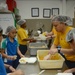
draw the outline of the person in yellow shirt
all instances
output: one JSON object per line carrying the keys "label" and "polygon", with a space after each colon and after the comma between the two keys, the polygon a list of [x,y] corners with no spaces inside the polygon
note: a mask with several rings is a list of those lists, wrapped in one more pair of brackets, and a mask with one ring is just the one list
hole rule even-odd
{"label": "person in yellow shirt", "polygon": [[28,38],[28,35],[26,31],[26,20],[23,19],[22,21],[22,19],[18,21],[17,24],[21,26],[20,27],[17,31],[17,37],[19,45],[19,48],[22,54],[23,54],[24,56],[27,51],[27,41],[34,41],[34,38]]}
{"label": "person in yellow shirt", "polygon": [[[65,56],[65,60],[66,58],[65,62],[68,67],[68,68],[72,68],[75,67],[75,53],[72,51],[74,51],[71,46],[66,40],[66,36],[68,32],[73,28],[69,26],[68,27],[68,23],[65,17],[66,16],[59,16],[61,15],[57,16],[52,19],[52,23],[56,31],[60,33],[56,35],[58,36],[56,36],[52,45],[49,52],[50,54],[54,54],[58,52],[62,52]],[[58,48],[56,47],[60,46],[60,48]]]}
{"label": "person in yellow shirt", "polygon": [[[68,42],[73,50],[73,53],[75,53],[75,28],[74,28],[68,32],[66,38],[67,43]],[[73,73],[75,75],[75,66],[74,68],[68,69],[63,72],[65,73]]]}
{"label": "person in yellow shirt", "polygon": [[[44,35],[48,37],[46,38],[54,38],[56,35],[60,33],[59,31],[58,33],[54,27],[53,25],[51,32],[50,32]],[[68,16],[64,16],[65,19],[68,26],[72,26],[72,21],[70,17]],[[52,20],[56,15],[53,15],[49,18]]]}

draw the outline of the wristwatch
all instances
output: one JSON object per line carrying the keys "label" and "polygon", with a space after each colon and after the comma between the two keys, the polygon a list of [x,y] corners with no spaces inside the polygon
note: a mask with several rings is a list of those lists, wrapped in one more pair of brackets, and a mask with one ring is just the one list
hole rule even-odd
{"label": "wristwatch", "polygon": [[58,53],[60,53],[61,47],[59,46],[57,47]]}

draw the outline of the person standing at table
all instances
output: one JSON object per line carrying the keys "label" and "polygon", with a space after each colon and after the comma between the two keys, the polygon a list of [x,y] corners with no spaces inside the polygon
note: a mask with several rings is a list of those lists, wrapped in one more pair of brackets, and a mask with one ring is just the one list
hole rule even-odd
{"label": "person standing at table", "polygon": [[[15,40],[16,32],[16,28],[13,26],[8,26],[6,30],[7,38],[5,38],[2,42],[2,49],[6,50],[4,51],[6,52],[1,55],[5,58],[7,58],[7,61],[4,62],[9,65],[10,65],[14,68],[16,69],[19,63],[19,56],[22,57],[26,57],[20,52],[18,43],[16,39]],[[11,72],[8,68],[7,71],[7,72]]]}
{"label": "person standing at table", "polygon": [[[75,67],[75,55],[73,51],[71,50],[73,50],[69,43],[66,41],[66,36],[68,32],[72,29],[74,28],[69,26],[68,27],[67,21],[65,17],[66,16],[62,16],[60,15],[58,16],[57,16],[52,19],[52,23],[54,27],[57,32],[61,32],[58,34],[56,35],[58,36],[56,36],[52,45],[50,49],[49,54],[54,54],[58,52],[62,52],[64,54],[66,61],[65,59],[66,65],[69,67],[67,68],[71,68]],[[60,48],[56,48],[59,46],[60,46]]]}
{"label": "person standing at table", "polygon": [[[75,53],[75,28],[74,28],[68,32],[66,38],[66,40],[70,45],[72,49],[72,52]],[[75,67],[73,68],[71,68],[64,71],[64,73],[73,73],[73,75],[75,75]],[[73,65],[74,65],[74,64],[73,63]]]}
{"label": "person standing at table", "polygon": [[[1,44],[3,37],[2,35],[3,31],[3,30],[0,26],[0,75],[24,75],[23,71],[19,69],[19,70],[14,69],[13,67],[7,64],[4,64],[3,60],[2,59],[2,54],[4,51],[1,46]],[[12,72],[7,74],[6,69],[6,68],[10,69],[11,71]]]}
{"label": "person standing at table", "polygon": [[17,31],[17,37],[19,45],[19,48],[22,54],[25,55],[27,51],[27,42],[29,41],[33,42],[37,41],[33,38],[29,38],[27,33],[26,30],[26,20],[23,19],[22,21],[22,19],[18,21],[17,24],[21,26],[20,27]]}

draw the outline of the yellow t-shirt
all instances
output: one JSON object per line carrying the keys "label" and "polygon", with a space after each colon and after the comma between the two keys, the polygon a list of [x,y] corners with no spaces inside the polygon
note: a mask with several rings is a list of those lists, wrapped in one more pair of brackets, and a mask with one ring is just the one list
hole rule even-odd
{"label": "yellow t-shirt", "polygon": [[28,34],[27,34],[25,29],[21,28],[20,27],[17,31],[17,35],[18,43],[22,45],[27,45],[27,41],[24,41],[25,38],[28,38]]}
{"label": "yellow t-shirt", "polygon": [[[61,33],[57,34],[57,35],[54,40],[53,44],[58,45],[56,46],[60,45],[62,47],[60,48],[71,49],[70,45],[66,40],[66,36],[68,32],[73,28],[68,26],[67,25],[66,30],[64,33]],[[64,56],[68,59],[66,60],[75,61],[75,55],[64,54],[66,55]]]}
{"label": "yellow t-shirt", "polygon": [[56,31],[54,27],[53,27],[52,31],[54,35],[57,35],[57,33],[60,33]]}

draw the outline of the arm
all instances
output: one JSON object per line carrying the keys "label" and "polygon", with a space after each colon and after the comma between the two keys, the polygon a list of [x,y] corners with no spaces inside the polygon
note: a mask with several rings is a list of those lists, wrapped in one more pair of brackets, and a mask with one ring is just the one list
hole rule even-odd
{"label": "arm", "polygon": [[33,38],[28,38],[28,34],[26,32],[19,30],[17,32],[17,36],[20,37],[21,41],[30,41],[35,39]]}
{"label": "arm", "polygon": [[13,72],[16,70],[11,66],[7,64],[4,64],[5,67],[9,69]]}
{"label": "arm", "polygon": [[61,48],[61,52],[63,53],[72,55],[75,54],[75,50],[73,49],[67,49]]}
{"label": "arm", "polygon": [[72,69],[68,69],[63,72],[65,73],[74,73],[75,72],[75,68],[70,68]]}
{"label": "arm", "polygon": [[3,53],[2,52],[2,57],[12,60],[15,60],[14,56],[8,56],[7,54]]}
{"label": "arm", "polygon": [[20,56],[21,57],[25,57],[20,51],[18,46],[17,51]]}
{"label": "arm", "polygon": [[33,38],[26,38],[21,41],[28,41],[35,42],[37,41]]}
{"label": "arm", "polygon": [[50,49],[49,52],[50,54],[54,54],[59,52],[58,51],[56,47],[57,47],[57,46],[53,44]]}
{"label": "arm", "polygon": [[24,72],[23,71],[19,69],[20,70],[16,70],[16,71],[9,74],[10,75],[24,75]]}
{"label": "arm", "polygon": [[46,34],[46,36],[52,36],[53,34],[52,30],[51,32]]}
{"label": "arm", "polygon": [[[60,52],[67,54],[71,54],[69,55],[75,54],[75,49],[69,49],[61,48]],[[58,51],[57,47],[56,49],[57,46],[53,44],[50,49],[49,53],[52,54],[59,52]],[[73,47],[74,47],[74,46],[73,45]]]}

